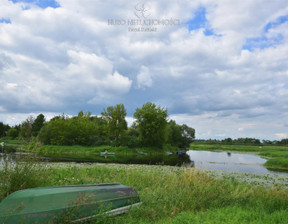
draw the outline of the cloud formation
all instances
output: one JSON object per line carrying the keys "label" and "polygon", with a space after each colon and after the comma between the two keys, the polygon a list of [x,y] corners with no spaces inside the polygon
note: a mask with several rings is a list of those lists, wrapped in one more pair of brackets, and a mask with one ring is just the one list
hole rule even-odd
{"label": "cloud formation", "polygon": [[123,102],[131,118],[136,108],[148,101],[167,107],[170,117],[180,123],[186,123],[196,129],[196,138],[252,137],[269,139],[280,138],[287,134],[288,100],[288,8],[286,0],[270,1],[235,1],[221,0],[216,2],[211,0],[183,1],[145,1],[140,6],[125,0],[118,1],[58,0],[40,1],[0,0],[0,120],[4,122],[21,122],[21,118],[31,113],[58,114],[62,113],[75,114],[81,110],[88,110],[97,115],[107,106]]}

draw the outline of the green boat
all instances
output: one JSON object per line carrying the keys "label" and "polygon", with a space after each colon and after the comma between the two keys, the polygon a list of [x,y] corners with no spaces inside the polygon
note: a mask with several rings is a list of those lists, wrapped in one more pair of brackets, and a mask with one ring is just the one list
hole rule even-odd
{"label": "green boat", "polygon": [[86,221],[95,218],[95,220],[100,213],[111,216],[121,214],[128,211],[130,209],[141,204],[137,191],[130,187],[117,183],[113,184],[85,185],[77,185],[53,187],[45,187],[22,190],[13,193],[4,199],[0,204],[0,223],[10,224],[21,223],[60,223],[67,219],[73,223]]}
{"label": "green boat", "polygon": [[111,152],[102,152],[101,151],[100,156],[115,156],[115,153]]}

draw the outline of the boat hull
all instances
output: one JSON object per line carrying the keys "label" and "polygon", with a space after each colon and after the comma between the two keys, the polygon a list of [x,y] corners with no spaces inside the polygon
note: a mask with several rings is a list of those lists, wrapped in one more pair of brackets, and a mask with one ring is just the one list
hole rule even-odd
{"label": "boat hull", "polygon": [[15,192],[4,199],[0,205],[0,223],[60,223],[67,219],[71,222],[78,222],[95,217],[100,214],[114,215],[123,213],[130,209],[130,208],[141,204],[138,194],[134,189],[124,185],[118,184],[101,184],[99,185],[78,185],[54,187],[28,189]]}
{"label": "boat hull", "polygon": [[111,152],[112,153],[105,152],[101,152],[100,155],[103,156],[115,156],[115,153]]}

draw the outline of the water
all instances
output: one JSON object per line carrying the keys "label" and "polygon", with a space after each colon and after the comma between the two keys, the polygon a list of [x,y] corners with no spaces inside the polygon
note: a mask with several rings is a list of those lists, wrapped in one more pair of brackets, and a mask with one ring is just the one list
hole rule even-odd
{"label": "water", "polygon": [[[163,154],[131,155],[116,153],[115,156],[107,156],[103,157],[98,154],[53,154],[42,157],[40,159],[50,162],[68,162],[91,163],[111,163],[134,164],[163,165],[180,166],[186,166],[190,167],[193,166],[200,169],[213,169],[260,174],[279,174],[288,175],[288,172],[267,169],[264,165],[266,159],[259,156],[247,153],[227,152],[201,151],[191,150],[186,153],[178,154],[174,153],[172,154]],[[10,159],[14,160],[15,156],[21,156],[18,152],[10,155]],[[3,154],[0,153],[0,167],[3,163]]]}
{"label": "water", "polygon": [[197,151],[191,150],[186,153],[190,156],[190,159],[194,161],[196,168],[205,169],[230,170],[228,171],[244,172],[260,174],[286,174],[288,173],[270,170],[263,166],[267,160],[257,155],[249,154],[245,153],[229,152],[225,152],[203,151]]}
{"label": "water", "polygon": [[[50,162],[65,162],[70,163],[68,162],[85,163],[109,163],[132,164],[140,164],[157,165],[184,166],[192,166],[193,164],[190,159],[188,155],[184,153],[180,155],[176,154],[176,153],[168,155],[163,153],[159,154],[129,154],[125,154],[117,153],[113,156],[102,156],[98,154],[91,154],[87,153],[79,154],[58,154],[55,153],[51,154],[47,154],[44,156],[37,155],[36,157],[41,161]],[[30,154],[24,153],[12,153],[5,156],[11,159],[9,160],[13,162],[16,158],[20,158]],[[0,154],[0,167],[4,160],[4,154]],[[35,159],[32,154],[30,157]]]}

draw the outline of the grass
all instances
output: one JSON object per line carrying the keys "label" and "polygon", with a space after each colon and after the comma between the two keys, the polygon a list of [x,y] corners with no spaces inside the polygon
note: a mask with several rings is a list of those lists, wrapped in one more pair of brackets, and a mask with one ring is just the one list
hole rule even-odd
{"label": "grass", "polygon": [[215,145],[207,144],[200,144],[192,143],[190,148],[194,150],[209,150],[230,151],[247,152],[251,152],[259,154],[261,156],[266,157],[269,159],[268,160],[264,165],[267,167],[283,169],[288,169],[288,146],[262,146],[240,145],[223,145],[213,144]]}
{"label": "grass", "polygon": [[145,147],[143,148],[131,148],[124,146],[120,146],[118,147],[105,145],[103,146],[81,146],[77,145],[71,146],[67,146],[47,145],[41,145],[43,146],[31,147],[34,151],[42,153],[83,153],[97,153],[104,152],[106,149],[108,152],[125,153],[135,153],[135,155],[138,151],[145,152],[163,152],[171,150],[174,150],[171,148],[165,148],[161,149]]}
{"label": "grass", "polygon": [[197,150],[211,150],[230,151],[249,152],[257,152],[262,153],[260,152],[275,151],[288,151],[288,146],[265,146],[245,145],[228,145],[222,144],[224,145],[216,144],[201,144],[193,143],[190,145],[190,149]]}
{"label": "grass", "polygon": [[105,164],[84,165],[80,164],[57,164],[57,165],[41,163],[37,165],[45,168],[32,171],[36,174],[47,177],[36,183],[42,186],[107,183],[119,182],[126,185],[135,187],[137,190],[143,203],[141,207],[133,209],[126,215],[95,220],[93,223],[168,223],[281,223],[281,220],[286,220],[288,213],[288,189],[280,184],[269,187],[251,183],[244,183],[232,178],[220,177],[213,177],[206,172],[197,170],[197,169],[160,166]]}
{"label": "grass", "polygon": [[41,167],[36,163],[32,161],[30,156],[26,156],[21,158],[16,162],[12,161],[10,157],[4,155],[2,165],[0,162],[0,200],[12,193],[19,190],[41,186],[45,186],[48,182],[47,175],[48,177],[46,168],[42,166]]}
{"label": "grass", "polygon": [[166,223],[177,224],[206,224],[211,223],[215,224],[230,223],[236,224],[249,223],[263,223],[268,224],[285,223],[286,221],[287,211],[283,210],[279,211],[275,211],[271,213],[266,213],[261,209],[255,209],[251,210],[248,206],[247,208],[238,206],[233,206],[231,207],[226,207],[204,211],[201,211],[197,213],[189,212],[184,212],[171,219],[170,217],[166,220],[157,222],[156,224],[162,224]]}

